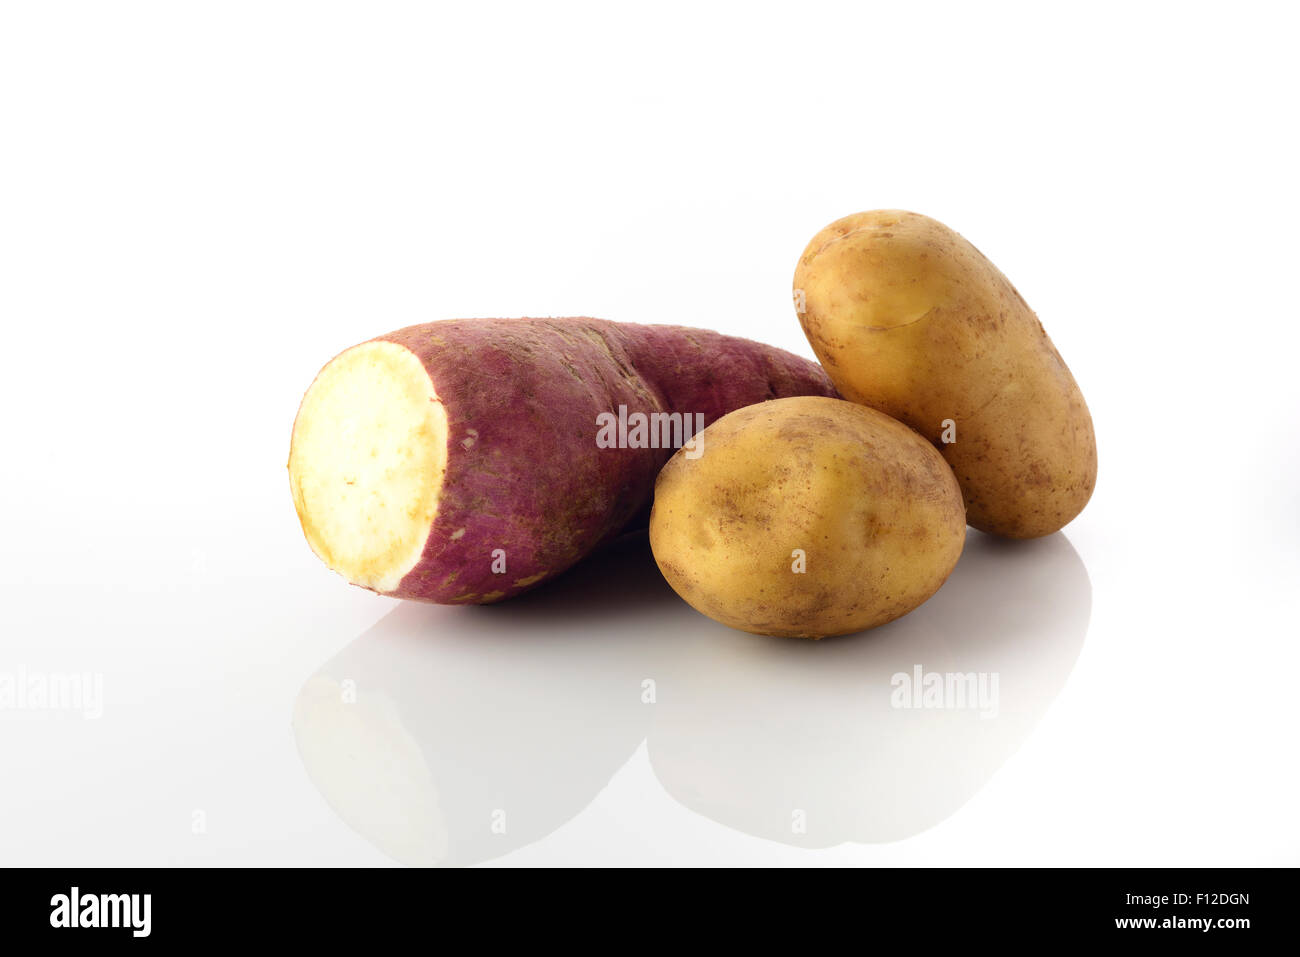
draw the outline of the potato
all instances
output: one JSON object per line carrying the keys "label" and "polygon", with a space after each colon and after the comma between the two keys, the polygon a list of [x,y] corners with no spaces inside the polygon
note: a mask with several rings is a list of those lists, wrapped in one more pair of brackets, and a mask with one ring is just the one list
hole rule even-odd
{"label": "potato", "polygon": [[832,397],[795,397],[763,403],[728,414],[704,431],[700,457],[676,453],[657,478],[649,535],[657,564],[674,590],[698,611],[733,628],[763,635],[816,638],[858,631],[888,622],[919,606],[941,586],[962,552],[966,523],[961,494],[953,474],[936,449],[906,426],[874,410]]}
{"label": "potato", "polygon": [[[587,318],[448,320],[409,327],[346,350],[326,365],[306,393],[294,424],[288,466],[294,504],[309,545],[327,565],[351,582],[392,597],[456,604],[483,604],[509,598],[561,572],[638,521],[643,527],[656,474],[684,438],[736,408],[773,397],[835,394],[823,371],[813,362],[756,342],[684,327],[632,325]],[[631,423],[622,435],[602,443],[602,431],[616,416]]]}
{"label": "potato", "polygon": [[961,484],[970,524],[983,531],[1013,538],[1031,538],[1056,532],[1081,512],[1093,492],[1098,461],[1092,421],[1079,387],[1033,312],[1004,275],[971,244],[940,222],[912,212],[888,210],[856,214],[835,222],[816,235],[803,252],[794,277],[796,311],[815,352],[843,397],[893,415],[939,445]]}

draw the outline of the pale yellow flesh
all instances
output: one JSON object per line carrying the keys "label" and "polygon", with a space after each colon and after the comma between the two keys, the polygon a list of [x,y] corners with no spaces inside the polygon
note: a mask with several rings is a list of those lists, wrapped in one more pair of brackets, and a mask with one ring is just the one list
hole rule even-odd
{"label": "pale yellow flesh", "polygon": [[420,359],[401,345],[380,340],[356,346],[334,359],[321,371],[304,398],[294,427],[289,462],[291,487],[299,519],[309,544],[326,565],[353,583],[382,592],[392,592],[419,561],[434,520],[447,463],[447,414]]}

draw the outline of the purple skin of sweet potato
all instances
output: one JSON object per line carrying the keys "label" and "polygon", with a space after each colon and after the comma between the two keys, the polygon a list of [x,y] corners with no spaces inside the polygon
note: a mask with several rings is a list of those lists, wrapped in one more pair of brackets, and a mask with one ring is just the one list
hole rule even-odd
{"label": "purple skin of sweet potato", "polygon": [[624,324],[590,318],[450,320],[412,326],[378,338],[403,346],[420,358],[447,412],[448,460],[437,513],[420,559],[388,595],[437,603],[489,603],[511,597],[560,573],[646,516],[656,475],[674,451],[670,448],[599,448],[597,416],[626,406],[628,412],[702,414],[705,426],[735,409],[771,399],[805,395],[838,395],[819,365],[784,351],[740,338],[685,327]]}

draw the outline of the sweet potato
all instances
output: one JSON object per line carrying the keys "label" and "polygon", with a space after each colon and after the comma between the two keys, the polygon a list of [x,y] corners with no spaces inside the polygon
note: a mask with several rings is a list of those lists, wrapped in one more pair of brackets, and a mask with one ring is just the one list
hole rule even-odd
{"label": "sweet potato", "polygon": [[[655,477],[681,440],[735,409],[773,398],[836,394],[819,366],[785,351],[717,333],[680,327],[624,324],[589,318],[451,320],[411,326],[348,349],[325,366],[305,395],[295,422],[288,465],[294,503],[308,543],[327,565],[350,581],[385,595],[441,603],[490,603],[510,597],[558,574],[647,515]],[[679,435],[629,433],[623,447],[602,447],[597,432],[623,408],[626,417],[678,415]]]}

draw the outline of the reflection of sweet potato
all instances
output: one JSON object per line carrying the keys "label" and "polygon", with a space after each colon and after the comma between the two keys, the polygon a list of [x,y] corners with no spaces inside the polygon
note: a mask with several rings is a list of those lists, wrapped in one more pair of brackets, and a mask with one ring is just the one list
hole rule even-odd
{"label": "reflection of sweet potato", "polygon": [[597,417],[625,407],[629,414],[681,413],[708,424],[732,410],[771,398],[834,393],[817,364],[778,349],[702,330],[575,319],[455,320],[412,326],[349,349],[326,365],[307,392],[294,425],[289,464],[293,497],[305,534],[317,555],[351,582],[397,597],[444,603],[488,603],[512,596],[566,569],[645,514],[656,474],[673,448],[602,448],[597,442]]}
{"label": "reflection of sweet potato", "polygon": [[543,838],[584,809],[641,744],[654,709],[645,699],[645,682],[666,673],[665,656],[678,650],[656,633],[666,620],[705,621],[680,602],[657,573],[643,534],[622,537],[547,587],[494,606],[460,608],[404,602],[316,671],[301,690],[293,709],[293,730],[305,770],[326,801],[344,822],[391,858],[407,864],[457,866],[495,859]]}

